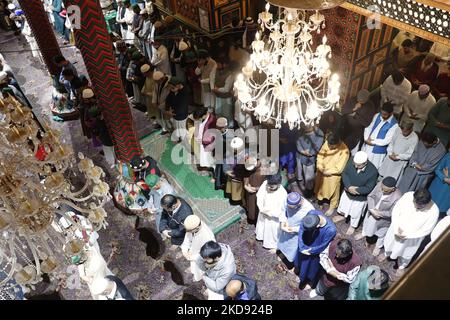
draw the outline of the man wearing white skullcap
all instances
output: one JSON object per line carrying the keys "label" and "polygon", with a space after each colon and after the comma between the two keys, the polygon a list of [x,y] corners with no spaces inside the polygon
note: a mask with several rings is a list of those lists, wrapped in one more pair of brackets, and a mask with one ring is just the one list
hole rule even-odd
{"label": "man wearing white skullcap", "polygon": [[199,257],[200,249],[206,242],[211,241],[216,241],[214,234],[211,230],[198,216],[194,215],[189,215],[184,222],[184,226],[186,230],[186,234],[183,242],[180,247],[182,251],[183,256],[190,262],[190,267],[185,271],[193,273],[193,281],[199,281],[202,279],[203,273],[196,263],[196,261]]}
{"label": "man wearing white skullcap", "polygon": [[333,221],[337,222],[341,221],[350,216],[350,225],[347,231],[348,236],[349,235],[353,234],[359,223],[361,217],[364,213],[367,207],[367,197],[377,184],[378,172],[376,168],[368,159],[368,155],[364,151],[359,151],[347,163],[342,174],[342,180],[344,188],[337,212],[340,216],[334,217]]}
{"label": "man wearing white skullcap", "polygon": [[160,71],[153,71],[153,79],[155,83],[152,96],[151,106],[152,112],[156,113],[155,118],[157,122],[162,128],[161,134],[167,134],[172,127],[172,125],[169,120],[170,119],[165,119],[164,113],[166,110],[166,99],[170,92],[170,86],[169,84],[170,76],[166,75]]}

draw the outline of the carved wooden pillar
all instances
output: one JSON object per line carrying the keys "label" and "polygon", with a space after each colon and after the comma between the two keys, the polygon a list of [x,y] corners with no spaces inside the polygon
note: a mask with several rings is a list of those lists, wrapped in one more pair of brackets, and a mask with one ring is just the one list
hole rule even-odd
{"label": "carved wooden pillar", "polygon": [[33,33],[47,69],[52,76],[56,76],[60,74],[60,69],[53,61],[53,56],[62,55],[52,27],[48,19],[48,15],[44,8],[42,0],[19,0],[20,6],[24,12],[30,27]]}
{"label": "carved wooden pillar", "polygon": [[141,148],[134,129],[131,111],[122,83],[116,60],[112,42],[108,33],[105,20],[98,1],[96,0],[63,0],[70,16],[72,10],[69,6],[77,6],[80,10],[74,10],[74,12],[80,12],[79,28],[74,28],[75,39],[77,47],[80,49],[97,98],[100,110],[101,110],[115,145],[115,149],[119,160],[125,162],[129,162],[134,155],[141,155]]}

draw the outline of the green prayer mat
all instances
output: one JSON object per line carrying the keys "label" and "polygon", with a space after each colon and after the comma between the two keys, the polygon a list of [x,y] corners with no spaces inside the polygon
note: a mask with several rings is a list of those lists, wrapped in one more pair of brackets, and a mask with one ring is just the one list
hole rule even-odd
{"label": "green prayer mat", "polygon": [[240,220],[240,213],[241,207],[230,205],[229,200],[225,198],[223,190],[216,190],[208,175],[202,175],[196,168],[196,164],[190,164],[186,160],[190,155],[184,147],[180,144],[176,145],[170,140],[168,136],[160,136],[161,131],[157,131],[140,139],[141,145],[146,155],[149,155],[157,161],[160,168],[168,177],[169,181],[180,195],[190,204],[195,214],[199,216],[216,234],[220,232],[232,224]]}

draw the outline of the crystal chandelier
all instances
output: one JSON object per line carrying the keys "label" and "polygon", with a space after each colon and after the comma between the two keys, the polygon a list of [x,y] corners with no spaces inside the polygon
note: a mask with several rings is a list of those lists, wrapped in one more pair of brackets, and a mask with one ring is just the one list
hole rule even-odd
{"label": "crystal chandelier", "polygon": [[[96,231],[107,225],[105,221],[106,213],[102,206],[111,199],[108,184],[102,180],[105,175],[102,169],[94,165],[92,161],[80,153],[77,160],[70,146],[61,141],[59,133],[45,123],[43,133],[34,119],[30,109],[22,105],[11,96],[0,100],[0,288],[12,287],[16,285],[31,286],[41,281],[44,273],[57,279],[59,275],[65,273],[65,267],[71,264],[71,256],[66,253],[75,251],[66,248],[83,247],[75,233],[85,233],[87,228],[67,214],[69,210],[77,211],[86,217],[92,229]],[[60,226],[62,216],[72,223],[72,228],[65,229]],[[40,147],[45,156],[36,158]]]}
{"label": "crystal chandelier", "polygon": [[280,8],[279,19],[275,22],[272,15],[269,11],[271,5],[267,2],[265,12],[259,13],[259,21],[261,25],[262,33],[257,32],[252,45],[253,52],[247,64],[242,69],[242,73],[238,75],[235,85],[238,99],[241,103],[243,111],[252,111],[259,121],[265,122],[269,121],[274,122],[278,129],[282,123],[288,123],[290,130],[303,124],[310,125],[318,122],[323,112],[336,107],[339,102],[340,81],[337,74],[331,75],[330,66],[328,60],[331,56],[331,48],[327,44],[327,39],[324,35],[321,43],[313,51],[313,32],[320,33],[320,29],[325,27],[324,16],[317,11],[308,18],[307,11],[289,8]]}

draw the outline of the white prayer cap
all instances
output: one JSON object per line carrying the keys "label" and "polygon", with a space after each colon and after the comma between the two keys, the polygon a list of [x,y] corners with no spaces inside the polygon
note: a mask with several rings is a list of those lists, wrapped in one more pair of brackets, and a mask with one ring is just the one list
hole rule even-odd
{"label": "white prayer cap", "polygon": [[233,149],[237,149],[241,148],[244,144],[244,142],[241,138],[237,137],[236,137],[234,138],[233,138],[231,142],[231,146]]}
{"label": "white prayer cap", "polygon": [[140,15],[147,14],[148,14],[147,10],[146,9],[142,9],[140,12]]}
{"label": "white prayer cap", "polygon": [[149,71],[151,69],[150,65],[146,64],[145,64],[143,65],[142,65],[140,69],[141,73],[145,73]]}
{"label": "white prayer cap", "polygon": [[184,51],[188,49],[189,48],[187,43],[183,41],[180,41],[178,49],[181,51]]}
{"label": "white prayer cap", "polygon": [[8,75],[7,74],[5,71],[0,71],[0,82],[1,82],[6,79]]}
{"label": "white prayer cap", "polygon": [[187,232],[195,229],[196,228],[200,225],[201,221],[199,217],[195,215],[190,215],[185,219],[184,224],[184,226]]}
{"label": "white prayer cap", "polygon": [[160,71],[155,71],[153,74],[153,78],[155,81],[159,81],[160,80],[164,77],[164,73]]}
{"label": "white prayer cap", "polygon": [[92,89],[88,88],[87,88],[82,91],[82,98],[84,99],[88,99],[94,97],[94,93]]}
{"label": "white prayer cap", "polygon": [[362,151],[358,151],[355,155],[354,158],[354,163],[357,164],[363,164],[367,162],[368,158],[368,156],[366,152]]}
{"label": "white prayer cap", "polygon": [[92,296],[93,295],[101,295],[108,287],[110,283],[111,282],[107,279],[102,277],[98,277],[96,278],[95,278],[90,287]]}
{"label": "white prayer cap", "polygon": [[7,8],[10,10],[14,10],[16,7],[13,3],[9,3],[11,4],[8,4]]}

